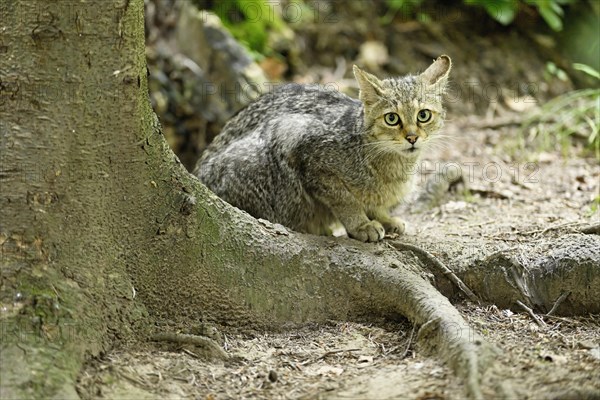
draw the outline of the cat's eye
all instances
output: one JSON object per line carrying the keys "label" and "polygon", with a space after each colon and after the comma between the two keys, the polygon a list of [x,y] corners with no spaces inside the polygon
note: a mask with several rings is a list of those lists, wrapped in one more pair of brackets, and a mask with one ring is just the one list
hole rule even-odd
{"label": "cat's eye", "polygon": [[423,123],[429,122],[430,121],[432,117],[432,112],[429,110],[425,109],[418,111],[417,118],[418,122]]}
{"label": "cat's eye", "polygon": [[398,114],[394,113],[388,113],[384,115],[384,119],[385,123],[391,126],[394,126],[399,124],[400,122],[400,118]]}

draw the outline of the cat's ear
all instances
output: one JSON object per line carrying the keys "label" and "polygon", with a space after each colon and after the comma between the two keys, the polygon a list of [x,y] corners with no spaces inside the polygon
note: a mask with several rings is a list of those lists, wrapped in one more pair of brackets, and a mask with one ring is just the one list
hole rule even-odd
{"label": "cat's ear", "polygon": [[452,65],[450,57],[446,55],[442,55],[433,62],[420,76],[425,83],[429,85],[437,85],[439,84],[443,86],[447,83],[448,76]]}
{"label": "cat's ear", "polygon": [[364,103],[368,105],[374,104],[378,99],[382,96],[383,92],[381,81],[373,75],[362,70],[358,66],[354,65],[353,70],[354,75],[358,83],[360,90],[359,99]]}

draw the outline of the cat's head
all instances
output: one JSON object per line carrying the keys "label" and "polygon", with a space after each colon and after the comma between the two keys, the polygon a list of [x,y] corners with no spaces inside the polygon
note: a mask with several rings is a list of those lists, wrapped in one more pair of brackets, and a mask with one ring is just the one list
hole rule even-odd
{"label": "cat's head", "polygon": [[365,128],[369,143],[374,144],[379,151],[390,151],[397,152],[408,158],[416,157],[421,151],[422,147],[429,143],[443,124],[445,116],[445,111],[442,105],[442,96],[445,90],[451,66],[451,60],[447,55],[442,55],[429,66],[424,72],[417,76],[409,75],[404,77],[379,80],[379,79],[354,65],[354,74],[358,82],[360,90],[360,99],[364,106],[364,114]]}

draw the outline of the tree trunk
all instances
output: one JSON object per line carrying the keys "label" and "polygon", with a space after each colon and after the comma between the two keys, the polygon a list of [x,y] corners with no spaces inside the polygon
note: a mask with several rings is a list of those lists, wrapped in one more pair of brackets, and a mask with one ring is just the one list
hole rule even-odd
{"label": "tree trunk", "polygon": [[321,238],[293,233],[278,225],[257,220],[221,201],[186,171],[168,147],[148,101],[144,47],[143,0],[97,0],[83,3],[38,1],[1,3],[0,10],[5,25],[0,48],[4,53],[0,60],[1,180],[2,186],[0,231],[2,283],[0,290],[2,331],[0,397],[5,398],[77,398],[74,383],[83,361],[115,344],[147,338],[153,325],[163,330],[185,329],[202,320],[214,321],[225,327],[271,329],[304,322],[351,318],[371,314],[393,317],[404,314],[420,327],[420,345],[437,353],[465,377],[471,397],[482,398],[478,383],[494,349],[473,333],[455,308],[432,286],[418,261],[409,253],[399,253],[387,244],[369,245],[346,239]]}
{"label": "tree trunk", "polygon": [[133,301],[132,283],[127,273],[130,246],[143,235],[143,221],[151,219],[143,207],[151,196],[145,196],[153,171],[139,142],[146,132],[151,132],[155,120],[147,103],[146,68],[143,46],[143,5],[141,1],[48,2],[40,1],[2,1],[0,8],[3,24],[0,64],[0,111],[2,150],[0,238],[2,281],[0,290],[2,306],[2,377],[0,385],[2,398],[77,397],[73,384],[84,357],[101,353],[115,340],[126,340],[143,326],[144,308]]}

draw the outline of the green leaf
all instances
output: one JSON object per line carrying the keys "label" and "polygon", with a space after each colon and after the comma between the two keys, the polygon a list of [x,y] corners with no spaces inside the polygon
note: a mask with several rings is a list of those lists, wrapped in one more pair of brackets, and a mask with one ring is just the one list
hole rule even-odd
{"label": "green leaf", "polygon": [[581,71],[595,78],[600,80],[600,72],[592,67],[588,65],[579,63],[573,63],[573,68],[577,70]]}
{"label": "green leaf", "polygon": [[561,17],[564,16],[564,12],[560,4],[554,1],[551,1],[548,3],[550,8],[551,8],[554,13]]}
{"label": "green leaf", "polygon": [[561,31],[563,27],[561,16],[557,14],[553,6],[554,5],[560,9],[562,15],[562,9],[558,4],[547,1],[542,2],[537,2],[538,10],[540,14],[547,24],[555,31]]}
{"label": "green leaf", "polygon": [[535,7],[540,15],[552,30],[560,32],[563,28],[563,23],[564,11],[563,6],[575,3],[578,0],[464,0],[464,4],[483,7],[492,18],[505,25],[512,23],[519,8],[519,3],[524,3]]}
{"label": "green leaf", "polygon": [[511,0],[503,0],[499,1],[493,1],[495,2],[488,1],[482,2],[482,4],[490,16],[500,23],[504,25],[508,25],[513,21],[518,7],[518,2]]}
{"label": "green leaf", "polygon": [[387,0],[387,3],[390,8],[395,10],[406,9],[411,10],[418,7],[422,2],[424,0]]}

